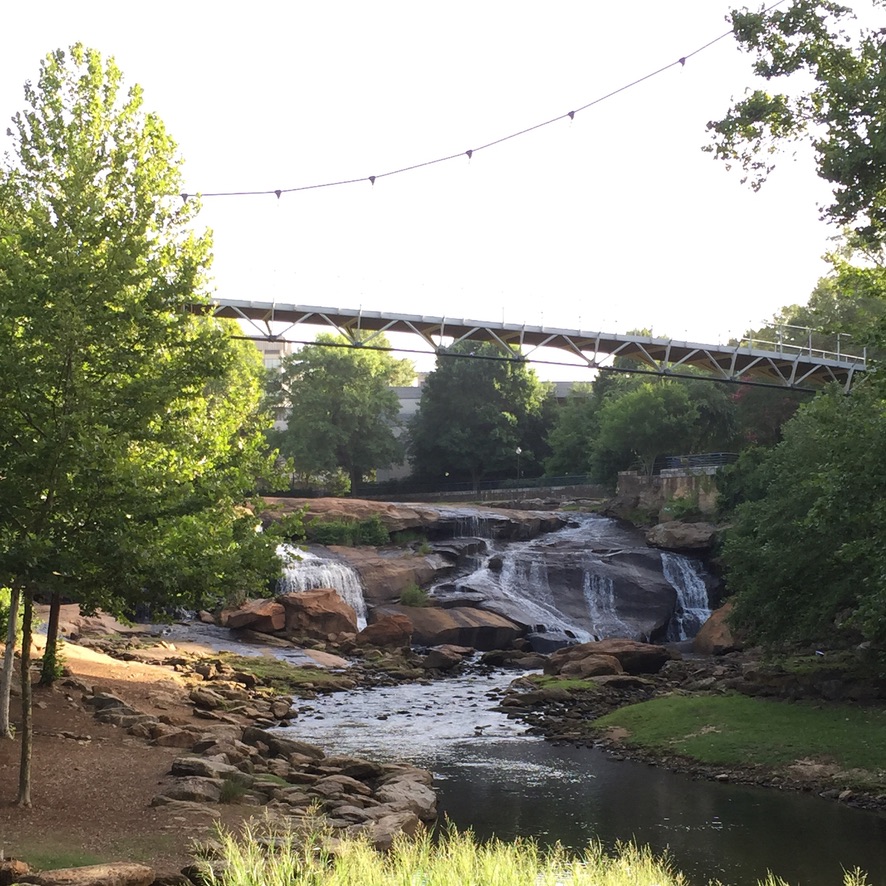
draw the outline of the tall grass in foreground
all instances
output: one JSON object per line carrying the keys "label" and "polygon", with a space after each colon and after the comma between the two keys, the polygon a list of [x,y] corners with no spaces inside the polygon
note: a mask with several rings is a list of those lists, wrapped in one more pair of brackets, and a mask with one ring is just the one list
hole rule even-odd
{"label": "tall grass in foreground", "polygon": [[[600,845],[593,842],[580,856],[568,852],[561,847],[541,848],[532,840],[478,842],[471,832],[460,833],[451,827],[442,838],[433,841],[427,832],[418,836],[397,838],[388,852],[379,852],[364,838],[329,839],[325,834],[263,833],[247,825],[241,836],[220,830],[218,846],[210,859],[207,855],[200,860],[207,886],[689,886],[685,876],[673,870],[668,860],[655,858],[649,849],[624,843],[613,856],[605,853]],[[863,873],[846,873],[843,886],[870,886]],[[783,880],[770,876],[759,886],[789,886]]]}

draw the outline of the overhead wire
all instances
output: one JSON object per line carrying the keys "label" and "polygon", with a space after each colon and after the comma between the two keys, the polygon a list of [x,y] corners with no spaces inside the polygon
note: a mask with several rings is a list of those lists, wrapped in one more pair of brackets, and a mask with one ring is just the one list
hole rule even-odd
{"label": "overhead wire", "polygon": [[[279,199],[283,194],[369,182],[373,187],[377,180],[413,171],[468,156],[469,160],[477,153],[567,119],[574,120],[574,116],[643,83],[677,66],[684,67],[689,59],[703,52],[722,40],[734,34],[730,29],[680,58],[567,112],[500,137],[474,148],[423,161],[377,174],[277,189],[199,192],[183,192],[180,196],[185,201],[191,197],[209,198],[224,197],[265,196],[274,195]],[[767,13],[783,4],[787,0],[778,0],[761,11]]]}

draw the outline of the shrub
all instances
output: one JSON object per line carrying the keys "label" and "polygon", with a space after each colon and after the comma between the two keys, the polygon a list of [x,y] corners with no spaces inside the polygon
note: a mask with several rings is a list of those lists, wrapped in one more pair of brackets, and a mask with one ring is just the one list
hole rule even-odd
{"label": "shrub", "polygon": [[399,604],[406,606],[417,607],[423,607],[429,605],[429,597],[426,590],[412,583],[401,592]]}
{"label": "shrub", "polygon": [[219,802],[225,804],[235,804],[239,802],[247,792],[245,784],[234,779],[225,779],[221,787]]}
{"label": "shrub", "polygon": [[390,535],[378,515],[358,521],[350,520],[321,520],[317,517],[306,524],[305,529],[307,540],[321,545],[342,545],[346,546],[363,545],[382,546],[390,541]]}

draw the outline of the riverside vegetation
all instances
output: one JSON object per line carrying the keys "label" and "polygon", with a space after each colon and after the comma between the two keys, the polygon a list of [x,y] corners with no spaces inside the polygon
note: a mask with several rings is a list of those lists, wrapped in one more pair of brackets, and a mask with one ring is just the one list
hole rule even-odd
{"label": "riverside vegetation", "polygon": [[[478,842],[470,832],[461,833],[449,827],[438,840],[426,832],[414,837],[397,837],[388,852],[380,854],[364,839],[342,838],[332,849],[323,835],[314,833],[299,837],[290,833],[261,833],[261,828],[247,827],[241,836],[222,830],[210,848],[204,851],[197,866],[208,886],[392,886],[396,884],[420,884],[424,886],[653,886],[689,886],[688,880],[664,858],[655,858],[649,850],[630,844],[621,845],[615,854],[607,854],[599,844],[592,843],[578,856],[559,847],[541,848],[531,840]],[[844,873],[843,886],[872,886],[863,872],[855,870]],[[770,875],[757,886],[788,886],[783,879]]]}

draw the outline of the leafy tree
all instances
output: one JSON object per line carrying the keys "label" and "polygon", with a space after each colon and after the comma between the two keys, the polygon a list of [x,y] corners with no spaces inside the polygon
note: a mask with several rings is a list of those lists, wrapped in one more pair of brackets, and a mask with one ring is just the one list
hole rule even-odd
{"label": "leafy tree", "polygon": [[638,459],[645,472],[651,475],[656,458],[664,454],[684,451],[687,443],[687,431],[697,423],[699,416],[698,407],[693,403],[685,386],[671,381],[643,382],[620,397],[608,399],[600,410],[598,435],[594,445],[593,458],[599,463],[607,461],[625,468]]}
{"label": "leafy tree", "polygon": [[736,431],[735,447],[739,449],[749,446],[772,446],[780,441],[784,424],[793,416],[799,405],[809,399],[809,394],[785,389],[747,385],[739,385],[734,390],[731,397],[734,408],[734,420]]}
{"label": "leafy tree", "polygon": [[750,498],[737,506],[724,549],[729,585],[736,591],[734,622],[755,641],[775,645],[788,641],[832,641],[839,638],[841,628],[853,627],[881,647],[886,643],[886,402],[881,382],[861,385],[848,397],[834,389],[803,406],[785,428],[784,440],[768,454],[743,483],[742,495]]}
{"label": "leafy tree", "polygon": [[101,607],[119,615],[142,601],[165,606],[222,594],[231,587],[261,588],[280,568],[272,537],[256,532],[257,519],[245,505],[258,476],[270,469],[262,431],[267,422],[255,365],[232,341],[229,328],[188,308],[203,299],[210,254],[208,238],[191,232],[198,205],[181,199],[180,159],[159,118],[143,110],[139,87],[122,92],[122,75],[113,61],[79,45],[46,56],[36,83],[25,85],[27,108],[13,118],[12,149],[0,173],[0,577],[23,596],[23,733],[19,804],[30,805],[30,734],[28,650],[34,596],[65,595],[87,609]]}
{"label": "leafy tree", "polygon": [[554,424],[548,436],[548,444],[552,453],[545,461],[545,474],[550,475],[561,475],[575,473],[583,473],[589,471],[589,444],[596,434],[597,426],[594,404],[594,387],[589,384],[576,384],[570,391],[565,403],[557,410]]}
{"label": "leafy tree", "polygon": [[388,344],[383,338],[374,338],[372,347],[350,347],[343,336],[320,335],[316,344],[284,358],[279,373],[269,381],[269,393],[274,406],[288,410],[287,428],[271,437],[284,454],[293,458],[299,471],[320,474],[343,469],[349,476],[352,493],[366,474],[400,460],[403,450],[396,433],[399,423],[399,401],[391,386],[410,384],[415,374],[411,361],[394,359],[382,349]]}
{"label": "leafy tree", "polygon": [[886,36],[882,30],[846,29],[853,13],[850,8],[829,0],[796,0],[787,7],[760,11],[736,10],[730,15],[738,44],[754,56],[753,72],[766,80],[797,84],[792,92],[771,93],[758,88],[736,103],[721,120],[708,123],[714,142],[707,149],[729,164],[740,163],[755,190],[760,187],[774,167],[773,156],[787,144],[807,141],[813,146],[819,175],[832,184],[834,200],[823,211],[824,217],[842,226],[852,226],[865,243],[881,245],[886,233],[886,107],[882,101]]}
{"label": "leafy tree", "polygon": [[832,267],[831,272],[819,280],[805,305],[784,306],[770,321],[749,334],[754,340],[801,348],[860,355],[866,352],[871,359],[882,359],[885,355],[879,347],[886,314],[886,271],[881,250],[868,247],[854,235],[850,235],[838,249],[826,256]]}
{"label": "leafy tree", "polygon": [[540,472],[547,449],[545,437],[553,418],[554,401],[549,390],[523,361],[504,359],[495,344],[464,341],[456,345],[447,353],[438,356],[436,368],[428,377],[423,388],[420,408],[409,427],[409,455],[417,475],[439,480],[468,478],[475,488],[486,475],[515,476],[518,456],[521,474]]}

